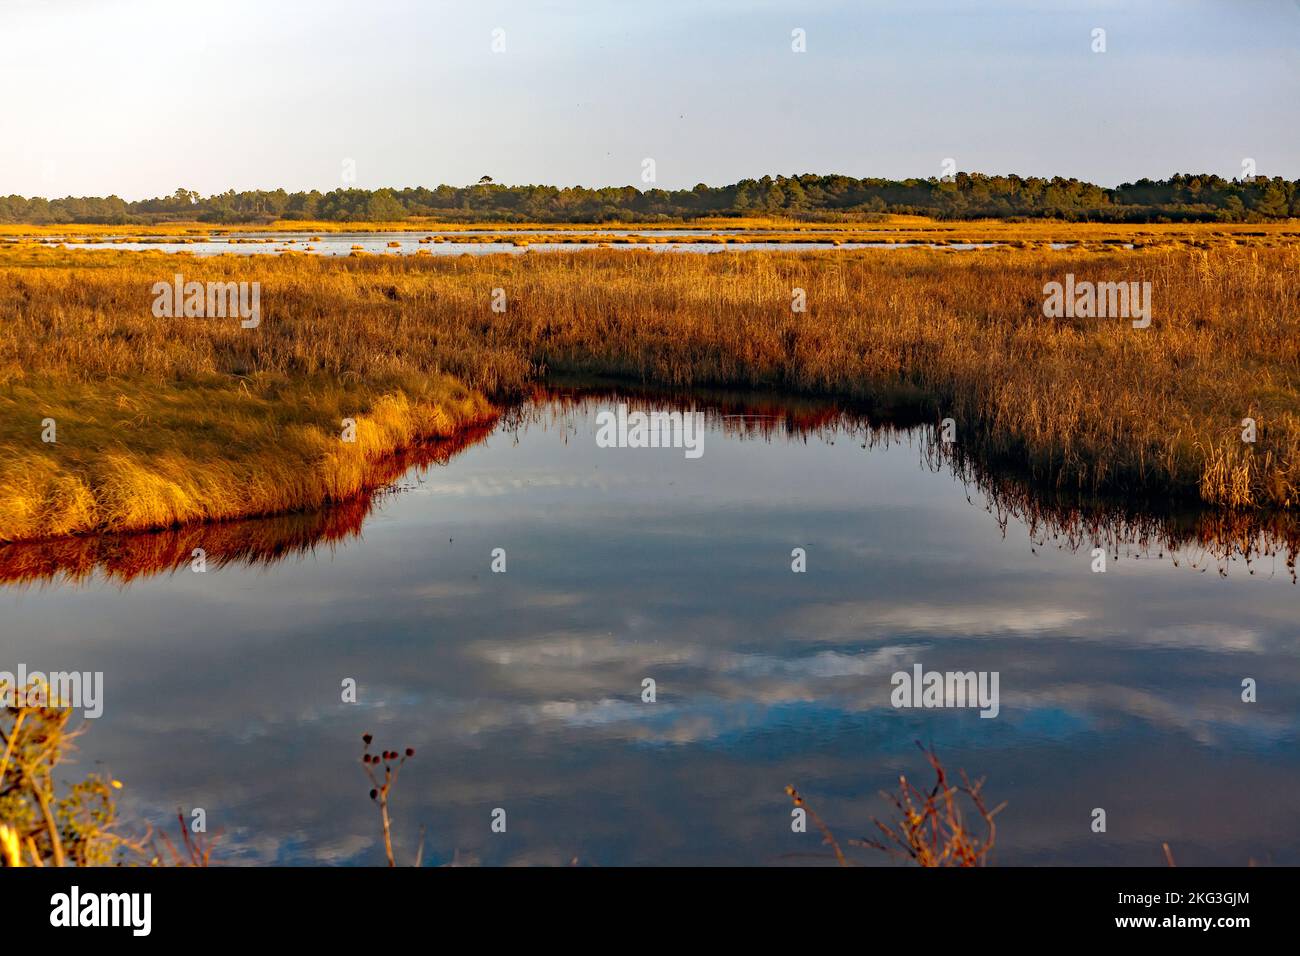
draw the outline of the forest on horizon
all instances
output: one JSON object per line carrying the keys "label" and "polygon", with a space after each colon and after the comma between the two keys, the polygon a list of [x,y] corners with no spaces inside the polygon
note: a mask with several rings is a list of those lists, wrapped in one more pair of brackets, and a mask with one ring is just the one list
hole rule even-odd
{"label": "forest on horizon", "polygon": [[169,196],[129,202],[116,196],[49,198],[0,195],[0,222],[30,224],[102,224],[139,225],[183,221],[223,224],[261,224],[278,220],[327,221],[397,221],[410,218],[505,223],[534,222],[577,223],[685,221],[703,217],[779,217],[816,222],[867,221],[888,214],[927,215],[938,219],[1035,218],[1124,223],[1193,222],[1264,222],[1300,216],[1300,182],[1261,176],[1232,180],[1210,174],[1178,174],[1164,180],[1141,179],[1111,189],[1071,178],[1045,178],[960,172],[953,177],[897,180],[813,174],[746,179],[732,185],[675,190],[627,186],[595,188],[497,184],[485,175],[476,185],[367,189],[341,188],[330,191],[233,190],[205,197],[182,187]]}

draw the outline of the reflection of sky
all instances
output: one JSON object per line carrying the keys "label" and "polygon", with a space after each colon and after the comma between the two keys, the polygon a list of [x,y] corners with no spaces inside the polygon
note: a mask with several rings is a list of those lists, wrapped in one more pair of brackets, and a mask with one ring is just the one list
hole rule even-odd
{"label": "reflection of sky", "polygon": [[[399,842],[412,849],[421,823],[428,827],[427,859],[563,863],[780,862],[818,851],[817,837],[791,834],[785,784],[794,782],[843,836],[862,835],[899,772],[922,777],[915,739],[934,743],[951,768],[987,776],[990,797],[1011,802],[999,821],[1002,863],[1160,863],[1160,842],[1169,841],[1181,863],[1296,862],[1300,852],[1297,590],[1286,578],[1203,574],[1154,558],[1112,560],[1107,574],[1091,574],[1089,553],[1031,546],[1020,525],[1007,534],[947,476],[926,470],[908,442],[865,450],[853,439],[742,440],[711,430],[697,462],[677,451],[597,449],[592,410],[493,436],[446,466],[427,471],[367,521],[361,540],[264,570],[235,568],[143,579],[124,589],[102,584],[7,590],[0,595],[0,665],[106,671],[106,712],[82,741],[78,773],[102,761],[126,782],[126,810],[161,820],[177,807],[203,806],[226,834],[227,859],[373,864],[383,858],[358,759],[360,733],[373,730],[381,747],[417,747],[393,798]],[[973,711],[896,711],[889,706],[890,675],[917,662],[936,670],[999,670],[1002,714],[984,721]],[[361,703],[339,702],[342,678],[359,680]],[[1242,677],[1259,680],[1259,703],[1240,703]],[[790,573],[790,548],[807,548],[808,573]],[[1107,808],[1109,833],[1089,832],[1090,810]],[[507,808],[508,834],[489,833],[492,808]],[[490,574],[490,551],[507,549],[508,573]],[[658,702],[640,702],[642,678],[657,681]]]}

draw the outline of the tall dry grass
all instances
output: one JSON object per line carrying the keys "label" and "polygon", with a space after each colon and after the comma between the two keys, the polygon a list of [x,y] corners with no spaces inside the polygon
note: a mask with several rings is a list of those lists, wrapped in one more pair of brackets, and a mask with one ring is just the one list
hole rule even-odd
{"label": "tall dry grass", "polygon": [[[667,255],[626,250],[471,257],[191,257],[145,253],[0,250],[0,540],[100,529],[123,530],[311,505],[357,492],[376,458],[489,413],[491,401],[521,395],[548,370],[608,375],[675,388],[709,385],[841,396],[883,411],[955,420],[962,450],[989,464],[1009,465],[1061,488],[1117,492],[1246,508],[1296,506],[1300,472],[1300,249],[1233,245],[1207,249],[782,252]],[[249,331],[230,319],[154,319],[149,287],[177,272],[192,280],[261,281],[262,325]],[[1043,285],[1071,273],[1079,280],[1153,282],[1152,327],[1136,330],[1124,319],[1046,319],[1042,314]],[[363,422],[364,443],[350,454],[337,442],[337,420],[349,412]],[[59,444],[41,445],[39,421],[59,420]],[[1239,438],[1245,416],[1259,423],[1254,445]],[[793,288],[806,290],[808,312],[791,312]],[[495,288],[506,291],[506,312],[490,309]]]}

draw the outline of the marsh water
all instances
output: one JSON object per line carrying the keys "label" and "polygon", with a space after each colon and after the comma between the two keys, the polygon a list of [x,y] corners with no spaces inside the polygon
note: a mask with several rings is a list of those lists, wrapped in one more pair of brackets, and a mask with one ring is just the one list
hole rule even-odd
{"label": "marsh water", "polygon": [[[357,250],[370,254],[412,255],[418,252],[441,256],[449,255],[569,251],[603,247],[664,252],[706,253],[724,251],[894,249],[928,247],[962,251],[997,246],[997,242],[933,244],[901,241],[897,242],[801,241],[793,244],[759,240],[771,230],[640,230],[614,229],[592,230],[615,241],[621,237],[655,238],[654,243],[608,242],[546,242],[536,238],[549,233],[467,229],[452,233],[372,232],[340,233],[242,232],[234,236],[151,237],[146,239],[131,235],[95,237],[53,237],[42,240],[45,245],[56,246],[66,243],[69,249],[87,251],[107,249],[168,252],[204,256],[227,254],[244,255],[267,255],[294,252],[325,256],[346,256]],[[712,236],[754,236],[756,241],[748,242],[733,238],[725,242],[708,242]],[[439,241],[421,242],[421,238],[437,236]],[[456,236],[471,237],[472,241],[456,241]],[[563,230],[553,230],[550,235],[563,234]]]}
{"label": "marsh water", "polygon": [[[1078,522],[983,482],[937,453],[929,431],[877,427],[839,409],[700,403],[708,422],[699,459],[674,448],[599,448],[597,415],[626,398],[599,394],[551,396],[404,468],[390,492],[331,512],[121,538],[0,547],[0,669],[103,671],[105,700],[62,778],[99,770],[123,780],[122,817],[164,824],[180,809],[204,808],[224,863],[382,864],[379,817],[359,760],[364,731],[383,749],[415,748],[391,798],[399,862],[411,862],[423,827],[425,864],[785,864],[833,862],[816,831],[792,833],[790,783],[843,839],[869,834],[900,774],[929,782],[917,741],[933,747],[950,771],[985,777],[988,798],[1008,805],[998,818],[998,864],[1161,864],[1167,842],[1180,865],[1300,862],[1300,593],[1283,554],[1218,554],[1208,525]],[[998,673],[1001,710],[989,720],[970,708],[899,709],[891,704],[892,674],[913,669]],[[206,548],[207,571],[192,571],[193,547]],[[1256,703],[1241,700],[1245,678],[1257,681]],[[792,571],[793,549],[805,549],[806,572]],[[1106,810],[1106,832],[1093,832],[1094,808]],[[356,680],[357,703],[341,700],[347,678]],[[888,863],[880,853],[857,851],[860,863]],[[1098,542],[1108,557],[1104,573],[1093,570]],[[505,810],[506,833],[492,832],[496,809]],[[505,572],[493,571],[494,549],[504,549]]]}

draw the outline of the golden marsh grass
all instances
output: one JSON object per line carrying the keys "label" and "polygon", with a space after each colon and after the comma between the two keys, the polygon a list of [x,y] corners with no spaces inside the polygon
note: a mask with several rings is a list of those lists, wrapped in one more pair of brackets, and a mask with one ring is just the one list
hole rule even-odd
{"label": "golden marsh grass", "polygon": [[[400,448],[485,420],[499,401],[520,396],[550,370],[613,376],[666,387],[718,386],[832,396],[930,421],[953,417],[961,452],[1059,487],[1243,508],[1293,508],[1300,485],[1300,247],[1221,244],[1206,248],[943,251],[939,250],[789,251],[670,255],[631,250],[450,257],[171,256],[150,252],[80,252],[9,245],[0,257],[0,541],[100,530],[122,531],[302,508],[354,496],[371,482],[376,463]],[[151,285],[180,271],[191,280],[260,281],[263,320],[255,330],[224,319],[156,319],[150,311]],[[1125,319],[1048,319],[1042,315],[1043,286],[1068,274],[1082,280],[1152,282],[1152,327],[1137,330]],[[339,421],[358,420],[357,445],[339,443]],[[41,420],[58,422],[58,444],[41,443]],[[1257,420],[1257,442],[1242,442],[1241,421]],[[790,310],[794,288],[806,290],[807,312]],[[491,311],[492,289],[506,290],[506,312]]]}

